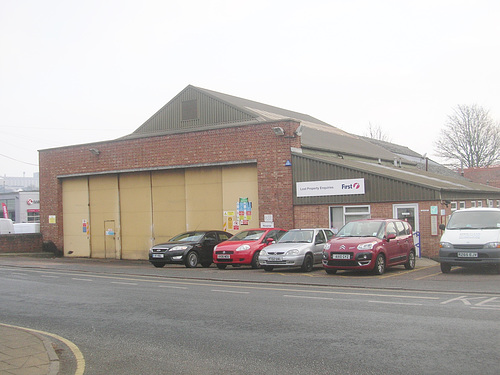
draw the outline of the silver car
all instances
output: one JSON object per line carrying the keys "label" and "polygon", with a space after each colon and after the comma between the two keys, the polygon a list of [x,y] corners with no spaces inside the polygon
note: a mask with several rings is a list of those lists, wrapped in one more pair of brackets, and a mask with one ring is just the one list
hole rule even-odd
{"label": "silver car", "polygon": [[309,228],[307,229],[293,229],[284,234],[277,243],[269,245],[262,250],[259,255],[259,261],[262,268],[266,271],[271,271],[276,267],[300,267],[305,272],[309,272],[313,270],[314,264],[321,264],[323,248],[327,241],[335,235],[330,229],[318,228]]}

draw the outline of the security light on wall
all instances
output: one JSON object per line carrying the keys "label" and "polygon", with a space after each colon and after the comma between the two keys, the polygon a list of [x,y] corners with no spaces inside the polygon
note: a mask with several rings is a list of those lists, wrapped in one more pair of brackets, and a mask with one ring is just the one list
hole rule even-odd
{"label": "security light on wall", "polygon": [[88,150],[90,151],[90,152],[95,155],[99,155],[100,153],[100,151],[98,149],[92,148]]}
{"label": "security light on wall", "polygon": [[285,134],[284,129],[281,127],[273,127],[272,129],[276,136],[284,136]]}

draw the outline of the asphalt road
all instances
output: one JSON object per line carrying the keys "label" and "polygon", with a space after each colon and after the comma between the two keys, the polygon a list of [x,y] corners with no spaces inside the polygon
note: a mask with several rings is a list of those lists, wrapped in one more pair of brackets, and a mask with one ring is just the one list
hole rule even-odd
{"label": "asphalt road", "polygon": [[146,262],[128,262],[56,259],[20,259],[0,258],[0,281],[2,288],[0,306],[0,322],[54,333],[74,342],[85,357],[85,374],[321,374],[498,374],[500,367],[500,275],[487,271],[482,272],[458,270],[443,276],[435,264],[412,272],[396,269],[381,277],[354,274],[326,275],[320,268],[309,275],[293,270],[269,273],[244,268],[221,271],[215,268],[193,270],[175,266],[157,270]]}

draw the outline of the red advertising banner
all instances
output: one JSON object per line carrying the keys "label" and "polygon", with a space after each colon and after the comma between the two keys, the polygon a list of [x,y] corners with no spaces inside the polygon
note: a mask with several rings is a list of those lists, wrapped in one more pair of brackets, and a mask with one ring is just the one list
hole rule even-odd
{"label": "red advertising banner", "polygon": [[8,213],[7,205],[4,203],[2,203],[3,215],[3,217],[8,219],[9,218]]}

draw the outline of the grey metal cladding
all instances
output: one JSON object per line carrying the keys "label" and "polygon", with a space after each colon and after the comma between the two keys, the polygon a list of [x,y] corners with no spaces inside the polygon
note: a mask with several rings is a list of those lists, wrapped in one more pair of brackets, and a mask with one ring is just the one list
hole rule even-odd
{"label": "grey metal cladding", "polygon": [[[298,205],[319,204],[364,204],[380,202],[401,202],[431,200],[439,199],[439,191],[433,188],[420,185],[411,184],[403,179],[396,179],[386,175],[371,173],[366,170],[358,169],[348,166],[293,154],[292,157],[293,179],[293,188],[294,204]],[[365,178],[365,194],[361,195],[348,195],[313,197],[297,197],[296,190],[296,182],[322,180],[354,179],[355,178]]]}
{"label": "grey metal cladding", "polygon": [[[255,121],[257,117],[247,111],[240,109],[216,98],[205,94],[193,86],[188,86],[164,106],[135,131],[130,135],[152,135],[160,133],[164,133],[184,131],[207,128],[213,125],[225,125],[233,123],[242,123]],[[183,103],[193,103],[196,102],[197,108],[197,116],[193,116],[192,107],[189,112],[191,116],[187,119],[183,119]]]}

